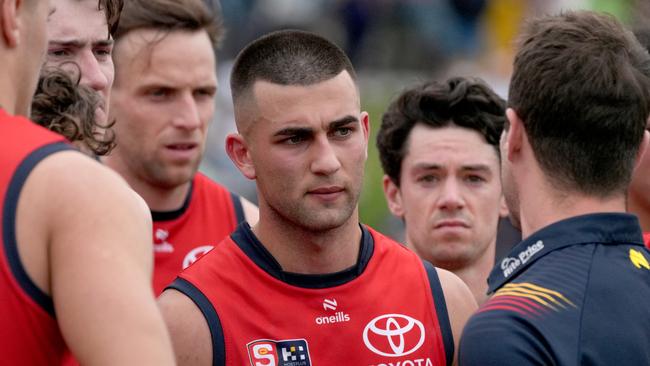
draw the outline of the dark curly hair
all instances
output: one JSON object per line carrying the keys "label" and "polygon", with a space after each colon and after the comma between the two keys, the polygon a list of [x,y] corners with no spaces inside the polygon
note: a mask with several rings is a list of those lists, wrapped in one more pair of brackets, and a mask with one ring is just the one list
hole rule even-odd
{"label": "dark curly hair", "polygon": [[114,123],[103,125],[96,121],[95,113],[100,101],[99,95],[93,90],[88,87],[79,85],[79,78],[74,79],[70,74],[58,69],[46,69],[41,74],[32,103],[31,118],[36,123],[62,135],[72,142],[79,141],[96,155],[107,155],[115,145],[115,136],[111,128]]}
{"label": "dark curly hair", "polygon": [[506,101],[500,97],[482,80],[474,78],[454,77],[443,83],[432,81],[407,89],[392,102],[383,116],[382,123],[377,136],[377,146],[384,171],[397,186],[399,186],[401,166],[406,150],[406,143],[411,131],[416,124],[420,123],[433,128],[440,128],[450,126],[457,126],[474,130],[478,132],[484,137],[485,141],[494,147],[499,155],[499,140],[504,126]]}

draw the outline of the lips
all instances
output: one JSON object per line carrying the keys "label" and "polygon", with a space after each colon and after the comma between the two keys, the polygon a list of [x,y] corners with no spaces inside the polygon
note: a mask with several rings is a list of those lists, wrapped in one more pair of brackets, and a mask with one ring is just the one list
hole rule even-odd
{"label": "lips", "polygon": [[447,220],[442,220],[437,222],[434,227],[435,228],[437,229],[442,228],[469,228],[469,226],[465,221],[456,219],[445,219]]}
{"label": "lips", "polygon": [[166,148],[173,150],[183,151],[190,150],[194,149],[197,145],[196,143],[179,143],[175,144],[170,144],[166,145]]}
{"label": "lips", "polygon": [[322,187],[315,189],[309,191],[309,193],[314,194],[329,194],[341,192],[345,189],[344,188],[339,186],[331,186],[329,187]]}

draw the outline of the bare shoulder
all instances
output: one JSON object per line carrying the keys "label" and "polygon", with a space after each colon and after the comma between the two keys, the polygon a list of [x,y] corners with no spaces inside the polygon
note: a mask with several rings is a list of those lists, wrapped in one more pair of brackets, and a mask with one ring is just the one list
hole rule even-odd
{"label": "bare shoulder", "polygon": [[66,198],[77,197],[81,200],[86,199],[88,195],[95,201],[106,201],[113,200],[115,195],[124,200],[123,204],[132,205],[140,211],[147,209],[143,202],[118,174],[100,163],[76,151],[65,151],[49,156],[37,165],[32,174],[35,181],[45,180],[48,184],[42,186],[54,189],[65,187],[74,188],[75,190],[68,189],[59,191],[52,199],[62,195]]}
{"label": "bare shoulder", "polygon": [[178,365],[212,365],[212,340],[210,330],[206,320],[201,311],[194,301],[184,294],[174,289],[167,289],[162,293],[158,299],[158,304],[170,334]]}
{"label": "bare shoulder", "polygon": [[456,364],[459,340],[464,327],[471,315],[476,311],[478,307],[475,299],[468,287],[460,278],[451,272],[440,268],[436,268],[444,294],[455,346],[455,351],[454,364]]}
{"label": "bare shoulder", "polygon": [[243,197],[240,197],[240,201],[243,209],[245,218],[251,227],[257,223],[259,219],[259,211],[257,206]]}
{"label": "bare shoulder", "polygon": [[[173,364],[170,340],[161,315],[157,308],[151,287],[152,261],[151,218],[142,201],[128,186],[124,180],[108,168],[76,151],[65,151],[48,156],[35,167],[24,185],[20,200],[23,217],[28,217],[39,232],[39,236],[29,236],[29,242],[44,243],[39,247],[46,248],[50,289],[59,325],[68,345],[81,364]],[[106,344],[107,337],[113,340]]]}
{"label": "bare shoulder", "polygon": [[437,273],[441,283],[447,302],[457,303],[462,306],[476,310],[477,305],[471,292],[465,283],[455,274],[447,270],[440,268],[436,268]]}

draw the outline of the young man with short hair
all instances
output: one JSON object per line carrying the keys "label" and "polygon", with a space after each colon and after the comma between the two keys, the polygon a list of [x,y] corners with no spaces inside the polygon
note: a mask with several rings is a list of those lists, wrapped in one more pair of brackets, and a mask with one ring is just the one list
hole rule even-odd
{"label": "young man with short hair", "polygon": [[638,219],[626,211],[626,194],[633,170],[650,137],[645,128],[650,112],[650,57],[633,35],[612,17],[591,12],[568,12],[534,19],[524,26],[515,58],[507,111],[508,121],[500,141],[504,195],[512,216],[522,229],[523,240],[494,269],[489,278],[489,290],[493,295],[468,322],[462,336],[459,361],[461,365],[650,365],[650,313],[647,300],[650,296],[650,252],[645,248]]}
{"label": "young man with short hair", "polygon": [[415,254],[359,222],[358,204],[367,152],[369,116],[361,110],[355,71],[344,52],[322,37],[307,32],[288,30],[268,34],[249,44],[236,59],[230,79],[238,133],[227,136],[226,145],[229,156],[247,178],[256,180],[261,218],[252,228],[245,224],[189,268],[161,295],[159,302],[171,332],[178,362],[189,365],[249,365],[266,364],[337,365],[386,364],[397,359],[425,364],[450,365],[454,358],[454,345],[466,319],[477,308],[469,290],[455,275],[422,262]]}

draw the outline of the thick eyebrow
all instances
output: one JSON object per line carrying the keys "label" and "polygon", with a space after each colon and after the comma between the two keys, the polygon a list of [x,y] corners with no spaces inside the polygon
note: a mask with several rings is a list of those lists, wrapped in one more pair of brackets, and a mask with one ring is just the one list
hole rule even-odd
{"label": "thick eyebrow", "polygon": [[357,117],[351,116],[349,115],[329,123],[329,129],[332,130],[339,128],[352,123],[358,123],[359,121]]}
{"label": "thick eyebrow", "polygon": [[[462,171],[467,172],[482,172],[491,173],[491,168],[486,164],[471,164],[469,165],[463,165],[461,168]],[[415,169],[420,170],[444,170],[445,168],[444,166],[439,164],[433,163],[420,163],[415,165]]]}
{"label": "thick eyebrow", "polygon": [[[89,42],[78,40],[50,40],[49,43],[50,45],[54,44],[54,45],[67,47],[78,48],[82,48]],[[114,43],[114,39],[104,39],[98,40],[93,42],[92,45],[95,47],[99,46],[100,47],[111,47]]]}
{"label": "thick eyebrow", "polygon": [[313,133],[313,129],[312,128],[300,127],[290,127],[279,130],[273,135],[275,136],[286,136],[303,135],[307,135]]}
{"label": "thick eyebrow", "polygon": [[[273,136],[283,136],[306,135],[313,134],[314,130],[308,127],[287,127],[276,132]],[[330,130],[334,130],[336,129],[352,123],[358,123],[358,118],[351,116],[346,116],[336,120],[329,123],[328,128]]]}
{"label": "thick eyebrow", "polygon": [[481,172],[486,172],[490,173],[492,170],[487,164],[474,164],[470,165],[466,165],[462,166],[462,170],[464,171]]}

